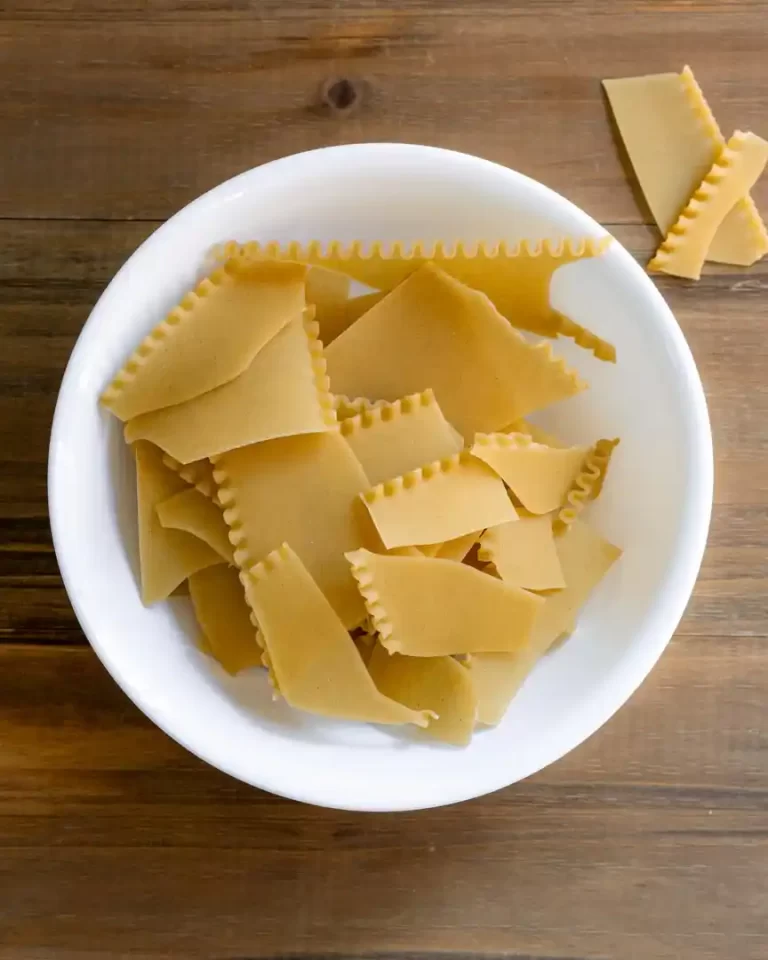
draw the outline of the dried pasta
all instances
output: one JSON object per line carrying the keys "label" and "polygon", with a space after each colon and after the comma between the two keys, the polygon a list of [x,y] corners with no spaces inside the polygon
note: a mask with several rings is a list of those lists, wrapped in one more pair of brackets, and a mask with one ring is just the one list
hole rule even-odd
{"label": "dried pasta", "polygon": [[262,650],[259,644],[257,630],[251,623],[250,612],[237,571],[226,564],[217,564],[189,576],[190,595],[197,620],[203,632],[204,642],[201,647],[205,653],[217,660],[227,673],[235,675],[248,668],[262,666]]}
{"label": "dried pasta", "polygon": [[534,516],[522,515],[516,521],[489,528],[480,536],[479,560],[493,564],[501,579],[510,584],[532,590],[549,590],[563,588],[566,584],[556,549],[551,515]]}
{"label": "dried pasta", "polygon": [[183,490],[156,505],[157,516],[162,526],[167,529],[184,530],[206,543],[227,563],[233,563],[233,548],[229,540],[227,527],[220,507],[195,488]]}
{"label": "dried pasta", "polygon": [[565,501],[553,523],[554,532],[560,533],[578,517],[588,502],[597,498],[601,492],[613,453],[619,442],[618,438],[612,439],[601,439],[590,449],[579,472],[565,497]]}

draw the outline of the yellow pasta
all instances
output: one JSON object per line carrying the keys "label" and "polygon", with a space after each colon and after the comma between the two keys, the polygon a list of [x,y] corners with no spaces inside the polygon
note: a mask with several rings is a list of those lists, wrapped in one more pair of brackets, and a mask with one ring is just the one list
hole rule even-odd
{"label": "yellow pasta", "polygon": [[514,652],[529,644],[537,615],[544,602],[540,597],[504,583],[466,565],[440,559],[376,555],[364,549],[347,554],[370,617],[382,644],[389,652],[419,657],[445,656],[475,652]]}
{"label": "yellow pasta", "polygon": [[162,458],[164,465],[176,473],[189,484],[209,498],[217,500],[216,486],[213,477],[213,468],[211,462],[207,459],[201,459],[184,465],[168,454],[164,453]]}
{"label": "yellow pasta", "polygon": [[216,270],[199,284],[142,342],[102,395],[101,402],[123,421],[144,413],[184,402],[231,381],[248,368],[254,358],[276,333],[303,311],[305,267],[291,264],[246,262],[234,259]]}
{"label": "yellow pasta", "polygon": [[618,438],[612,439],[601,439],[590,449],[579,472],[576,476],[565,498],[565,502],[554,521],[553,526],[555,533],[560,533],[578,517],[588,502],[597,498],[601,492],[613,453],[619,442]]}
{"label": "yellow pasta", "polygon": [[486,527],[516,519],[516,512],[501,481],[487,465],[463,452],[444,460],[436,462],[379,485],[365,492],[363,499],[386,548],[425,544],[440,544]]}
{"label": "yellow pasta", "polygon": [[217,660],[227,673],[234,675],[250,667],[261,666],[262,650],[259,644],[257,630],[251,623],[250,612],[237,571],[225,564],[219,564],[193,574],[189,579],[190,593],[196,617],[203,632],[204,640],[200,647],[205,653]]}
{"label": "yellow pasta", "polygon": [[214,549],[226,563],[233,563],[233,548],[229,540],[227,526],[224,520],[221,508],[195,488],[183,490],[158,504],[156,508],[158,518],[162,526],[167,529],[183,530],[193,535]]}
{"label": "yellow pasta", "polygon": [[475,291],[428,264],[418,270],[329,345],[325,353],[333,393],[389,401],[431,387],[446,418],[466,437],[478,431],[497,430],[515,419],[579,393],[586,385],[553,356],[549,343],[530,344],[507,323],[484,295]]}
{"label": "yellow pasta", "polygon": [[411,709],[385,696],[377,690],[350,635],[307,570],[290,547],[285,544],[244,574],[248,602],[258,622],[268,655],[270,671],[274,674],[280,694],[291,706],[325,716],[385,724],[413,723],[425,727],[431,717],[430,711]]}
{"label": "yellow pasta", "polygon": [[489,528],[480,537],[479,559],[493,564],[501,579],[510,584],[532,590],[547,590],[563,588],[566,584],[557,553],[553,532],[551,515],[535,516],[521,515],[516,521]]}

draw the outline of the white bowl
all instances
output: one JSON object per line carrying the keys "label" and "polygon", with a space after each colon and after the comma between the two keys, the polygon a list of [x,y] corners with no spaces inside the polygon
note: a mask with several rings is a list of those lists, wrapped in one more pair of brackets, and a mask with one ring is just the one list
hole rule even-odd
{"label": "white bowl", "polygon": [[406,810],[452,803],[503,788],[554,762],[598,729],[633,693],[661,654],[685,609],[704,551],[712,498],[712,444],[702,385],[681,330],[651,281],[618,242],[602,258],[562,268],[553,282],[553,304],[617,345],[618,366],[601,363],[564,341],[555,346],[591,383],[590,391],[552,410],[542,422],[575,442],[616,435],[622,438],[603,496],[590,511],[590,520],[625,552],[583,611],[575,634],[539,664],[497,728],[480,731],[466,749],[444,747],[415,734],[313,718],[272,700],[263,671],[253,670],[232,680],[195,648],[192,612],[183,598],[144,609],[137,591],[134,474],[118,422],[97,406],[100,392],[133,347],[199,278],[203,259],[213,243],[229,240],[517,239],[604,233],[597,223],[562,197],[516,172],[470,156],[426,147],[390,143],[334,147],[297,155],[243,173],[190,204],[152,235],[123,266],[96,305],[77,342],[63,379],[54,420],[49,463],[49,502],[54,541],[64,583],[84,632],[114,679],[156,724],[199,757],[237,778],[277,794],[324,806],[361,810]]}

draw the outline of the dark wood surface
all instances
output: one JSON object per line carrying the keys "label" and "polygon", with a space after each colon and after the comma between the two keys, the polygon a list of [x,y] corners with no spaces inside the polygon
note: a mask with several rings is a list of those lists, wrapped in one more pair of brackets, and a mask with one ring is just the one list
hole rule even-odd
{"label": "dark wood surface", "polygon": [[[464,149],[519,168],[567,195],[604,223],[642,260],[658,241],[613,143],[598,79],[693,66],[723,127],[768,132],[768,14],[764,0],[594,0],[404,0],[400,3],[302,0],[5,0],[0,3],[0,805],[0,960],[94,960],[119,958],[370,957],[379,960],[713,960],[765,960],[768,945],[768,263],[743,271],[711,266],[699,285],[659,280],[690,341],[707,388],[717,451],[716,503],[710,545],[690,610],[657,669],[627,706],[592,740],[539,776],[493,796],[448,809],[392,816],[368,816],[311,809],[258,793],[203,765],[150,725],[109,679],[84,641],[59,581],[46,517],[45,470],[49,426],[61,373],[78,331],[112,273],[159,222],[202,191],[249,166],[308,147],[364,140],[404,140]],[[768,181],[755,194],[768,214]]]}

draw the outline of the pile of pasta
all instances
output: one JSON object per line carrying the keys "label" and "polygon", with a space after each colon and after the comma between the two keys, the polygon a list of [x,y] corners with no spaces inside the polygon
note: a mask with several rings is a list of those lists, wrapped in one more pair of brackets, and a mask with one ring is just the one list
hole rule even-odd
{"label": "pile of pasta", "polygon": [[750,266],[768,253],[768,232],[749,193],[768,163],[768,142],[752,133],[737,131],[726,141],[691,69],[686,65],[680,73],[668,73],[602,81],[614,116],[644,197],[664,238],[647,269],[698,281],[705,260],[740,266]]}
{"label": "pile of pasta", "polygon": [[[528,422],[529,415],[578,394],[588,385],[553,354],[551,341],[523,336],[521,329],[549,338],[568,337],[603,361],[615,362],[614,347],[550,306],[549,283],[558,266],[603,254],[610,238],[505,246],[411,247],[229,244],[217,252],[219,265],[144,339],[101,396],[102,404],[121,420],[136,460],[141,591],[145,604],[162,601],[187,583],[207,654],[232,675],[251,667],[266,667],[275,693],[295,708],[328,717],[382,724],[414,724],[441,741],[466,745],[477,724],[495,725],[538,658],[574,627],[580,608],[621,552],[584,521],[583,510],[601,491],[616,440],[603,438],[588,446],[567,446]],[[373,292],[351,297],[351,280],[367,285]]]}

